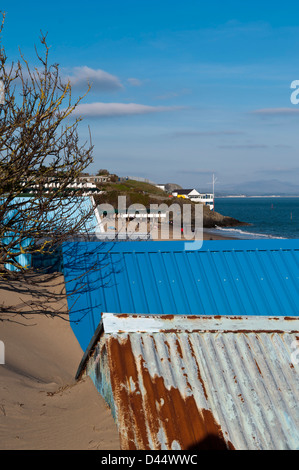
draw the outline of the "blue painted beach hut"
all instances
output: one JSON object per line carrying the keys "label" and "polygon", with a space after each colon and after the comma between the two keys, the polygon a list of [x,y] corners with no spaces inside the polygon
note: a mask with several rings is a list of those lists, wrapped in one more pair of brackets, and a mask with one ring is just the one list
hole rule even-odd
{"label": "blue painted beach hut", "polygon": [[[58,247],[57,250],[50,255],[45,255],[38,253],[31,254],[28,248],[32,242],[32,238],[25,238],[12,251],[22,252],[16,257],[16,261],[21,268],[28,268],[33,267],[46,270],[46,269],[62,271],[62,256],[61,247]],[[93,207],[93,200],[89,197],[78,197],[78,205],[75,200],[66,198],[60,200],[60,208],[49,212],[46,214],[48,222],[57,220],[62,217],[69,217],[68,224],[74,221],[74,223],[89,214]],[[15,208],[7,214],[7,218],[15,217],[18,210],[20,213],[29,209],[31,203],[29,197],[17,197],[12,202]],[[86,219],[85,226],[78,232],[92,234],[96,232],[98,224],[95,212],[93,215]],[[3,245],[8,245],[14,238],[18,239],[20,236],[8,231],[5,237],[1,241]],[[10,263],[6,263],[5,268],[10,271],[19,271],[18,267]]]}

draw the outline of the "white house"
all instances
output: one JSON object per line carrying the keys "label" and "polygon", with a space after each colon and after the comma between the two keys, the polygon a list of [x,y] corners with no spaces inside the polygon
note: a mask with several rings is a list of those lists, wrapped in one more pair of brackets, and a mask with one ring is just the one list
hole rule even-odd
{"label": "white house", "polygon": [[213,194],[207,193],[200,193],[195,189],[176,189],[176,190],[172,192],[172,195],[176,197],[186,198],[191,200],[193,202],[199,202],[204,204],[205,205],[209,206],[210,210],[214,210],[214,198]]}
{"label": "white house", "polygon": [[[84,191],[83,195],[98,194],[104,193],[97,187],[96,183],[108,182],[110,177],[99,175],[101,176],[87,176],[75,178],[73,182],[67,185],[70,190],[74,190],[79,189]],[[45,178],[44,187],[45,192],[49,192],[55,189],[59,189],[60,185],[59,179],[55,179],[54,177]],[[32,183],[29,189],[34,192],[35,190],[39,188],[39,184],[36,184],[35,181],[34,176],[29,177],[31,178],[26,178],[26,180],[22,181],[22,185],[28,187],[28,183],[32,182]]]}

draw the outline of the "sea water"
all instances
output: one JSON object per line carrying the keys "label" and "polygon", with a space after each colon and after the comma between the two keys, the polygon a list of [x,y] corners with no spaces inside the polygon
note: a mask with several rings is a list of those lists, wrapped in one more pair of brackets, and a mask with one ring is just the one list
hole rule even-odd
{"label": "sea water", "polygon": [[215,211],[223,215],[232,217],[240,221],[249,223],[249,226],[238,226],[236,227],[209,229],[209,232],[225,236],[245,239],[280,238],[292,239],[296,238],[299,239],[299,197],[226,197],[224,198],[215,198]]}

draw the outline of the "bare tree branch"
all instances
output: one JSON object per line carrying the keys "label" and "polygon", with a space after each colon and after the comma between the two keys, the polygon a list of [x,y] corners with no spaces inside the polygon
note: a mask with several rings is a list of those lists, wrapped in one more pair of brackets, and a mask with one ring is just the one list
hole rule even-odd
{"label": "bare tree branch", "polygon": [[[51,253],[66,240],[79,233],[86,232],[86,225],[92,214],[94,208],[86,205],[80,193],[72,188],[74,181],[92,161],[93,146],[91,140],[82,144],[79,141],[78,128],[81,118],[68,119],[86,94],[73,101],[70,81],[64,83],[61,78],[58,64],[49,64],[49,47],[47,43],[47,35],[41,33],[40,42],[43,50],[40,54],[36,48],[37,67],[32,68],[20,51],[20,61],[9,65],[1,37],[0,42],[0,74],[5,90],[5,102],[0,108],[0,268],[4,269],[5,264],[9,263],[20,270],[24,269],[17,258],[22,254],[31,255],[36,253],[45,254]],[[0,27],[0,35],[3,31],[5,14],[2,14],[2,21]],[[31,197],[21,198],[24,194]]]}

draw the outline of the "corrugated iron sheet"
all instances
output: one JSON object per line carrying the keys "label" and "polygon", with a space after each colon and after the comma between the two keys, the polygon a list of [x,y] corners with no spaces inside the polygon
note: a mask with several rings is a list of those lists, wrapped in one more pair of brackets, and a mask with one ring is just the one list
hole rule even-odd
{"label": "corrugated iron sheet", "polygon": [[[170,314],[199,315],[294,316],[299,315],[299,240],[236,240],[234,241],[204,241],[201,250],[189,250],[191,243],[177,242],[158,242],[154,241],[142,242],[88,243],[66,244],[64,248],[64,272],[68,294],[75,293],[70,299],[73,320],[82,319],[78,325],[73,324],[75,333],[84,351],[101,319],[101,311],[108,311],[118,313]],[[93,265],[98,266],[95,272]]]}
{"label": "corrugated iron sheet", "polygon": [[299,449],[299,412],[298,408],[299,388],[299,367],[296,360],[295,343],[298,339],[299,318],[199,317],[175,317],[103,314],[103,319],[97,334],[85,355],[79,370],[79,375],[85,372],[92,377],[98,389],[112,406],[118,424],[122,449],[150,449],[189,450],[211,449],[266,450]]}

